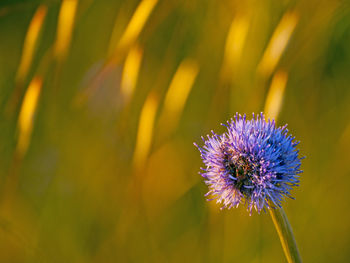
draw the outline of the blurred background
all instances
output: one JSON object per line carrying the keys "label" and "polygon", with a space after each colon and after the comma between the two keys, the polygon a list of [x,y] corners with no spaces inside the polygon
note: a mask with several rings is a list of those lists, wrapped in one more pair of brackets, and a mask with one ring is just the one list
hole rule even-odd
{"label": "blurred background", "polygon": [[348,262],[350,255],[350,154],[350,2],[343,0],[251,0],[246,1],[180,0],[94,0],[1,0],[0,9],[0,262],[286,262],[278,237],[268,213],[249,215],[243,207],[220,211],[218,203],[205,201],[206,187],[198,172],[202,165],[199,153],[192,142],[202,143],[200,137],[214,131],[221,133],[225,129],[219,125],[237,113],[264,112],[281,125],[287,123],[290,131],[300,142],[301,154],[307,156],[302,165],[301,186],[291,192],[296,200],[287,200],[284,205],[305,262]]}

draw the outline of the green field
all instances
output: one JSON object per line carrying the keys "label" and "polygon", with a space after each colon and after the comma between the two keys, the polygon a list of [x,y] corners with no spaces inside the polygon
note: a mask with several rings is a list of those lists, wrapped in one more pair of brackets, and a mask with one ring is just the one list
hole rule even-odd
{"label": "green field", "polygon": [[291,191],[296,200],[286,199],[283,206],[292,226],[304,262],[349,262],[350,250],[350,2],[345,0],[250,0],[246,1],[180,0],[44,0],[2,0],[0,6],[0,262],[23,263],[50,262],[219,262],[286,262],[278,236],[268,213],[248,213],[244,207],[221,211],[215,201],[206,202],[207,187],[199,173],[202,161],[193,142],[201,143],[201,136],[214,131],[221,134],[225,128],[219,125],[239,113],[248,115],[263,112],[280,125],[288,124],[288,129],[300,142],[299,146],[303,160],[300,186]]}

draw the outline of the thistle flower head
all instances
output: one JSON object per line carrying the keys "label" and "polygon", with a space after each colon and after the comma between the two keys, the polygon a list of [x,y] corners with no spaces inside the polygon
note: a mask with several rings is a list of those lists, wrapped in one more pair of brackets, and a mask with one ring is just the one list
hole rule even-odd
{"label": "thistle flower head", "polygon": [[240,203],[244,203],[251,214],[253,208],[259,213],[266,208],[277,206],[281,208],[281,203],[285,196],[292,198],[290,195],[290,190],[299,183],[298,174],[302,172],[299,168],[301,164],[301,158],[298,156],[299,152],[296,148],[299,142],[296,142],[294,137],[288,135],[288,131],[285,126],[276,128],[274,120],[266,120],[262,113],[250,120],[246,120],[246,115],[243,116],[236,114],[235,119],[232,119],[225,124],[228,131],[221,135],[217,135],[212,130],[212,135],[202,138],[205,146],[201,147],[195,144],[199,150],[205,166],[200,174],[206,179],[205,182],[208,186],[209,190],[206,196],[212,196],[218,203],[222,203],[224,208],[238,207]]}

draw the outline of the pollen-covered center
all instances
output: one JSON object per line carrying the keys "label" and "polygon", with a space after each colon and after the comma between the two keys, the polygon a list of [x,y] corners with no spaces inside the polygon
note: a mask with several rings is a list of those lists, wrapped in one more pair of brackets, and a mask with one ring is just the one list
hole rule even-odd
{"label": "pollen-covered center", "polygon": [[233,158],[231,154],[226,154],[224,160],[225,168],[226,170],[229,174],[229,180],[231,180],[236,189],[238,189],[241,193],[245,195],[245,196],[250,195],[253,189],[252,176],[253,172],[253,168],[249,161],[245,158],[240,156],[238,157],[234,157]]}

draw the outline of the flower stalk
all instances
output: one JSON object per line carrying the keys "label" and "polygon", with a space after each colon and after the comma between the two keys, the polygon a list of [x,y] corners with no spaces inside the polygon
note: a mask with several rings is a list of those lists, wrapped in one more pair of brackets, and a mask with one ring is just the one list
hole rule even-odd
{"label": "flower stalk", "polygon": [[282,207],[281,208],[269,209],[272,219],[280,239],[283,249],[285,255],[288,262],[289,263],[300,263],[302,262],[301,258],[292,230],[291,225],[290,225],[287,217]]}
{"label": "flower stalk", "polygon": [[263,210],[269,209],[273,221],[281,241],[286,258],[289,263],[300,263],[301,259],[289,222],[282,208],[282,201],[287,197],[292,198],[290,192],[294,186],[299,186],[299,179],[301,160],[297,146],[299,142],[289,134],[285,126],[277,127],[274,120],[266,120],[264,114],[261,114],[249,120],[243,115],[236,114],[235,118],[223,125],[228,129],[221,136],[212,131],[212,135],[202,138],[205,144],[201,147],[195,144],[199,151],[205,167],[200,173],[204,178],[209,190],[205,196],[210,196],[210,200],[217,199],[217,203],[221,203],[223,208],[229,208],[237,207],[241,204],[245,204],[250,214],[254,208],[259,214]]}

